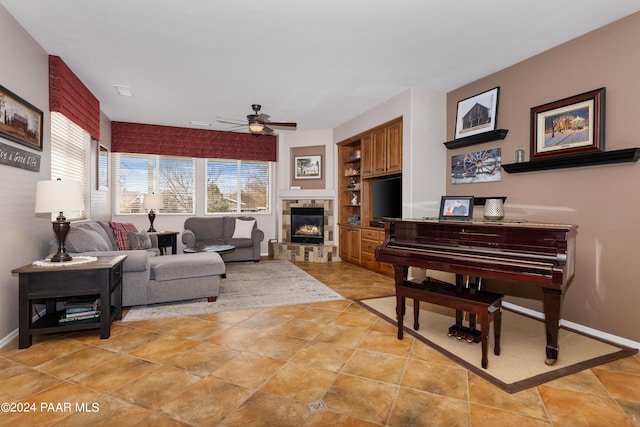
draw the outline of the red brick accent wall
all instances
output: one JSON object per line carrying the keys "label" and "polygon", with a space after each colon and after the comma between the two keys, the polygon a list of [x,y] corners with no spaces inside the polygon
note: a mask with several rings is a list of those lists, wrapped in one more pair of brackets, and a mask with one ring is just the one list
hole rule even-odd
{"label": "red brick accent wall", "polygon": [[112,142],[111,148],[113,152],[119,152],[178,156],[202,158],[217,158],[247,160],[276,161],[276,137],[261,135],[257,136],[246,133],[220,131],[120,122],[112,121]]}
{"label": "red brick accent wall", "polygon": [[93,139],[100,140],[100,104],[98,100],[87,88],[63,61],[60,57],[49,55],[49,109],[53,112],[59,112],[89,133]]}

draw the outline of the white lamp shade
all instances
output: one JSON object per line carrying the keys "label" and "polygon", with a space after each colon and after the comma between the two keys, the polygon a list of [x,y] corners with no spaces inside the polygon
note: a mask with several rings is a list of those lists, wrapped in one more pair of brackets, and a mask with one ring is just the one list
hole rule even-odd
{"label": "white lamp shade", "polygon": [[35,211],[37,213],[57,212],[70,211],[81,211],[85,209],[81,185],[79,181],[67,180],[59,180],[37,181]]}
{"label": "white lamp shade", "polygon": [[162,195],[153,193],[149,194],[145,194],[143,200],[143,208],[149,210],[155,209],[159,209],[163,207],[163,202]]}

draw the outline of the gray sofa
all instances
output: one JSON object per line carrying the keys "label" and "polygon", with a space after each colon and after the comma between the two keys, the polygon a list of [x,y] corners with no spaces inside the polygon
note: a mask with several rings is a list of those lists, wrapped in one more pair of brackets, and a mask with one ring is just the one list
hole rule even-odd
{"label": "gray sofa", "polygon": [[[123,264],[123,306],[130,306],[203,298],[214,301],[218,295],[220,286],[220,277],[227,271],[220,255],[214,252],[160,256],[156,239],[152,232],[148,234],[150,242],[141,249],[120,250],[115,236],[108,222],[103,221],[72,224],[66,240],[66,250],[71,255],[99,256],[128,255]],[[57,240],[53,239],[50,244],[50,252],[55,253],[58,247]],[[137,236],[129,234],[133,240]],[[145,233],[135,234],[144,237]]]}
{"label": "gray sofa", "polygon": [[223,216],[221,217],[191,217],[186,219],[182,236],[182,242],[188,247],[228,244],[235,246],[235,250],[221,253],[224,262],[239,261],[260,261],[260,244],[264,237],[264,232],[257,227],[257,222],[254,217],[242,216]]}

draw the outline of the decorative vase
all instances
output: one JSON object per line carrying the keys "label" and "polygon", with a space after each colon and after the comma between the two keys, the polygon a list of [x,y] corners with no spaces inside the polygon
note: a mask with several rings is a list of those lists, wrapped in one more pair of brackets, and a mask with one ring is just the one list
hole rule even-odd
{"label": "decorative vase", "polygon": [[504,218],[504,209],[502,199],[487,199],[485,202],[483,215],[485,219],[490,220],[499,220]]}

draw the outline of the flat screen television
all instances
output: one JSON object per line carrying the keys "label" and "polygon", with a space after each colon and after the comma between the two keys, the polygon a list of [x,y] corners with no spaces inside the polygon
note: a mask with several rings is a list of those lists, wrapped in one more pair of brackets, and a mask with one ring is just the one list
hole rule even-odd
{"label": "flat screen television", "polygon": [[[372,207],[372,216],[374,220],[378,222],[385,218],[402,218],[402,175],[395,177],[377,180],[372,183],[371,197]],[[379,222],[378,224],[371,224],[380,226]]]}

